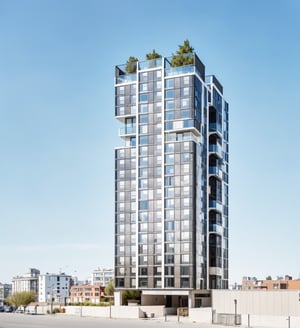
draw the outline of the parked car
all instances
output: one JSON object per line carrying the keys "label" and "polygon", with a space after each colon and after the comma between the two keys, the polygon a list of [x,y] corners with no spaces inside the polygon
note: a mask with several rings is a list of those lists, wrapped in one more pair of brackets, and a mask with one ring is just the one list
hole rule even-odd
{"label": "parked car", "polygon": [[4,305],[4,312],[13,312],[13,307],[11,306],[6,305],[5,307]]}
{"label": "parked car", "polygon": [[4,306],[0,306],[0,312],[4,312]]}

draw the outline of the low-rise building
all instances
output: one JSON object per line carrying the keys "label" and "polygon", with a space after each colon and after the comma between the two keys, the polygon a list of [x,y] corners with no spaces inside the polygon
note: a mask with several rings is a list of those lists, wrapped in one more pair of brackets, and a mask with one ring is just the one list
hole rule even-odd
{"label": "low-rise building", "polygon": [[50,302],[61,303],[65,304],[69,298],[70,294],[71,280],[71,276],[64,274],[66,273],[52,274],[47,273],[45,274],[41,274],[38,279],[39,283],[38,285],[39,289],[39,293],[38,300],[40,302]]}
{"label": "low-rise building", "polygon": [[24,274],[23,276],[19,276],[13,277],[12,282],[12,293],[27,291],[32,291],[34,292],[36,296],[36,300],[38,300],[38,277],[40,273],[40,271],[39,270],[34,268],[30,268],[28,273]]}
{"label": "low-rise building", "polygon": [[104,296],[104,288],[103,286],[95,285],[83,285],[79,286],[72,286],[70,292],[70,302],[73,303],[81,303],[90,302],[95,304],[99,304],[101,300],[102,299],[100,298]]}
{"label": "low-rise building", "polygon": [[12,284],[8,284],[4,283],[5,284],[0,283],[0,305],[3,305],[6,298],[10,296],[12,292]]}
{"label": "low-rise building", "polygon": [[293,280],[291,276],[287,275],[285,277],[281,279],[281,278],[275,280],[269,279],[264,280],[260,280],[254,277],[253,278],[249,277],[243,277],[242,286],[242,290],[300,290],[300,279],[294,280]]}
{"label": "low-rise building", "polygon": [[98,285],[106,287],[109,283],[114,277],[114,270],[112,269],[103,269],[97,268],[99,269],[94,270],[92,274],[92,280],[91,284],[94,285]]}

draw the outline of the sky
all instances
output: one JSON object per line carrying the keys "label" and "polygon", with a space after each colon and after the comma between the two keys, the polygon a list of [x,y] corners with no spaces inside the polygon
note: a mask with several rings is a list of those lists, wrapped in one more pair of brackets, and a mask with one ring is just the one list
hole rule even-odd
{"label": "sky", "polygon": [[299,86],[300,82],[300,2],[291,0],[192,0],[185,2],[178,0],[155,0],[149,1],[119,0],[0,0],[0,248],[1,252],[0,282],[11,282],[12,277],[25,274],[32,268],[39,268],[42,273],[63,271],[85,281],[97,267],[113,267],[114,241],[114,148],[124,144],[118,136],[118,124],[114,117],[114,66],[125,63],[130,55],[145,60],[145,54],[155,50],[165,56],[173,54],[187,38],[205,65],[207,74],[215,74],[223,85],[225,98],[229,102],[230,124],[230,157],[229,266],[230,283],[241,282],[243,276],[255,276],[260,279],[288,274],[298,279],[300,273],[299,246],[300,217],[296,205],[298,200],[300,176],[299,132],[300,114]]}

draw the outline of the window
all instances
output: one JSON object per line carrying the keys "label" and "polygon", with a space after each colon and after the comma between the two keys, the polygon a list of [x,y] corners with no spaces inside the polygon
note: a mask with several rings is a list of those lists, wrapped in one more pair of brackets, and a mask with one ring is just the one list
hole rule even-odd
{"label": "window", "polygon": [[166,255],[165,258],[165,263],[168,264],[174,264],[174,255]]}
{"label": "window", "polygon": [[148,132],[148,126],[146,125],[141,125],[140,124],[139,129],[140,134],[147,134]]}
{"label": "window", "polygon": [[143,92],[148,91],[148,84],[146,83],[141,83],[140,86],[140,91],[145,91]]}
{"label": "window", "polygon": [[180,117],[183,118],[190,118],[190,110],[186,109],[182,110],[180,112]]}
{"label": "window", "polygon": [[144,167],[148,165],[148,157],[140,157],[139,160],[139,165],[140,167]]}
{"label": "window", "polygon": [[139,176],[142,177],[147,177],[148,173],[148,169],[146,168],[140,168],[139,171]]}
{"label": "window", "polygon": [[171,110],[175,108],[175,105],[174,100],[167,100],[166,103],[166,107],[165,105],[166,110]]}
{"label": "window", "polygon": [[165,287],[174,287],[174,278],[165,278]]}
{"label": "window", "polygon": [[142,72],[144,73],[140,73],[140,81],[145,82],[149,81],[148,80],[148,72]]}
{"label": "window", "polygon": [[175,227],[174,221],[166,221],[165,224],[165,230],[169,230],[174,231],[174,225]]}
{"label": "window", "polygon": [[174,90],[166,90],[165,93],[165,98],[167,99],[174,98],[175,97],[175,93]]}
{"label": "window", "polygon": [[139,112],[142,113],[147,113],[148,111],[148,104],[140,104],[139,108]]}
{"label": "window", "polygon": [[166,143],[165,146],[165,152],[174,152],[174,143]]}
{"label": "window", "polygon": [[148,201],[140,201],[139,204],[139,210],[148,210]]}
{"label": "window", "polygon": [[181,256],[181,263],[189,263],[189,254],[184,254],[182,255]]}
{"label": "window", "polygon": [[165,202],[165,207],[168,208],[173,208],[175,207],[175,203],[174,199],[170,198],[172,199],[166,199]]}
{"label": "window", "polygon": [[187,277],[183,277],[185,278],[181,278],[181,288],[189,288],[190,287],[189,284],[189,278]]}
{"label": "window", "polygon": [[176,217],[175,216],[174,210],[166,210],[165,213],[165,219],[172,220]]}
{"label": "window", "polygon": [[189,107],[190,103],[188,98],[186,99],[182,99],[181,102],[181,107],[183,107],[184,108]]}
{"label": "window", "polygon": [[139,198],[142,200],[147,200],[148,198],[148,190],[141,190],[139,193]]}
{"label": "window", "polygon": [[[146,114],[142,114],[144,115],[140,115],[139,118],[139,122],[144,124],[148,123],[148,115]],[[142,105],[140,106],[144,106],[146,105]]]}
{"label": "window", "polygon": [[146,244],[147,242],[147,234],[139,234],[139,243],[141,243]]}
{"label": "window", "polygon": [[174,236],[175,238],[174,232],[166,232],[165,235],[165,240],[168,242],[174,242]]}
{"label": "window", "polygon": [[148,153],[148,147],[147,146],[143,146],[139,148],[139,155],[144,155],[145,157]]}
{"label": "window", "polygon": [[165,186],[174,186],[174,182],[175,182],[174,176],[167,176],[169,177],[165,177]]}
{"label": "window", "polygon": [[174,163],[174,154],[167,154],[169,155],[165,155],[165,163]]}
{"label": "window", "polygon": [[174,188],[165,188],[165,197],[169,198],[173,198],[175,195]]}
{"label": "window", "polygon": [[148,220],[148,213],[146,212],[140,212],[139,215],[139,221],[143,222],[147,222]]}
{"label": "window", "polygon": [[169,111],[165,112],[165,119],[168,120],[174,120],[174,111]]}
{"label": "window", "polygon": [[175,84],[175,80],[173,79],[166,79],[165,82],[165,87],[168,88],[174,88]]}
{"label": "window", "polygon": [[144,94],[140,94],[139,97],[139,101],[142,103],[148,102],[149,97],[148,93],[142,93]]}
{"label": "window", "polygon": [[[165,168],[165,174],[168,175],[173,175],[175,170],[174,167],[174,165],[166,165]],[[125,197],[125,194],[124,195]]]}
{"label": "window", "polygon": [[148,187],[148,180],[146,179],[140,179],[139,182],[139,188],[143,188],[141,189],[146,188]]}
{"label": "window", "polygon": [[139,138],[141,146],[142,145],[148,144],[148,136],[140,136]]}

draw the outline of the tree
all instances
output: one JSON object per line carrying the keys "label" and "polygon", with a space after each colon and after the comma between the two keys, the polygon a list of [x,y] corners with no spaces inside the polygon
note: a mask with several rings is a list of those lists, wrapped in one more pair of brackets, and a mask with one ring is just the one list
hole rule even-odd
{"label": "tree", "polygon": [[114,281],[112,278],[107,286],[106,286],[104,291],[106,295],[108,295],[113,296],[114,292]]}
{"label": "tree", "polygon": [[183,44],[184,45],[179,45],[179,48],[175,56],[174,54],[172,55],[171,66],[174,67],[189,65],[193,64],[194,62],[194,56],[190,55],[193,53],[194,49],[190,44],[188,39],[186,39]]}
{"label": "tree", "polygon": [[24,308],[24,313],[26,308],[30,303],[35,301],[35,293],[32,291],[25,291],[23,292],[17,292],[13,294],[9,297],[7,299],[7,303],[16,307],[17,309],[19,306],[23,306]]}
{"label": "tree", "polygon": [[266,280],[272,280],[272,278],[269,274],[266,278]]}
{"label": "tree", "polygon": [[127,304],[128,300],[140,300],[141,296],[141,292],[137,290],[126,290],[122,292],[122,304]]}
{"label": "tree", "polygon": [[151,60],[163,57],[159,54],[153,49],[152,53],[150,53],[146,54],[146,58],[147,60]]}
{"label": "tree", "polygon": [[125,69],[128,74],[130,74],[135,73],[137,69],[137,65],[138,59],[136,57],[130,56],[127,61],[126,64]]}

